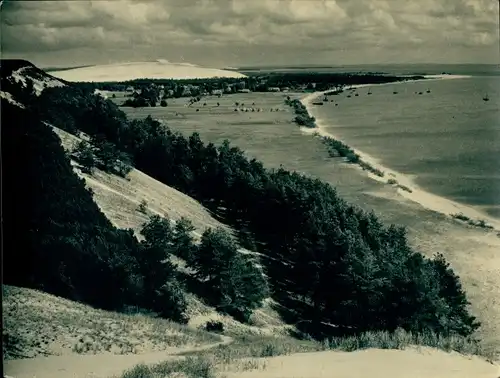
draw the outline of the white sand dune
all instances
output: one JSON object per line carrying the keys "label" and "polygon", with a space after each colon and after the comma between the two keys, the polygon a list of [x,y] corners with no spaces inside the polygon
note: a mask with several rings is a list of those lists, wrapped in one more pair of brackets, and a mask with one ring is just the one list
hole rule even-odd
{"label": "white sand dune", "polygon": [[421,349],[390,350],[371,349],[353,352],[341,352],[331,351],[297,354],[266,359],[266,369],[252,371],[227,373],[225,378],[366,378],[473,378],[497,378],[500,372],[499,366],[491,364],[475,357],[466,357],[457,353],[448,353],[428,348],[419,348]]}
{"label": "white sand dune", "polygon": [[[357,149],[353,144],[347,143],[360,156],[361,160],[384,172],[384,178],[370,173],[367,174],[373,179],[385,183],[390,178],[395,179],[398,183],[410,189],[411,193],[401,189],[398,190],[399,194],[410,200],[415,202],[427,209],[447,215],[461,213],[471,219],[478,220],[483,220],[490,225],[496,230],[500,230],[500,221],[474,208],[428,192],[418,187],[409,175],[402,174],[382,165],[378,159]],[[316,118],[316,128],[302,128],[303,133],[317,133],[321,136],[333,138],[337,140],[342,140],[324,129],[328,122],[317,117],[312,102],[329,91],[323,91],[309,94],[301,99],[302,102],[310,114]],[[432,80],[443,80],[467,78],[471,76],[457,75],[426,75],[425,81]],[[385,85],[392,85],[397,84],[401,85],[408,82],[414,82],[420,80],[410,80],[402,82],[378,84],[376,86]],[[364,84],[351,87],[358,88],[376,85],[372,85]]]}
{"label": "white sand dune", "polygon": [[115,82],[132,80],[141,78],[156,79],[185,79],[208,78],[222,77],[233,78],[242,78],[247,76],[240,73],[232,71],[210,68],[201,67],[187,63],[171,63],[164,60],[153,62],[140,62],[122,63],[84,67],[60,71],[51,72],[51,75],[72,82]]}

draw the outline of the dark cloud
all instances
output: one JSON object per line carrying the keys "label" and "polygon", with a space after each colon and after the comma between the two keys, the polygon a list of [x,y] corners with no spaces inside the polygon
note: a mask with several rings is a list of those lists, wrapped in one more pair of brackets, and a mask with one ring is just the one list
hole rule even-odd
{"label": "dark cloud", "polygon": [[[25,54],[26,58],[60,52],[86,49],[100,51],[97,55],[101,56],[103,50],[119,52],[111,56],[136,56],[136,50],[149,56],[156,56],[174,60],[183,51],[198,51],[201,58],[226,56],[230,65],[235,56],[244,56],[239,51],[250,46],[256,46],[257,51],[265,51],[268,60],[278,48],[299,59],[310,51],[326,52],[350,51],[354,60],[356,52],[360,63],[369,49],[381,61],[388,56],[384,51],[400,50],[399,60],[415,61],[424,54],[428,60],[440,61],[440,50],[449,49],[449,56],[467,57],[473,47],[475,55],[480,50],[481,59],[491,59],[498,43],[497,30],[498,2],[491,0],[239,0],[109,0],[92,1],[18,1],[4,3],[2,11],[2,49],[5,55]],[[168,56],[175,50],[175,57]]]}

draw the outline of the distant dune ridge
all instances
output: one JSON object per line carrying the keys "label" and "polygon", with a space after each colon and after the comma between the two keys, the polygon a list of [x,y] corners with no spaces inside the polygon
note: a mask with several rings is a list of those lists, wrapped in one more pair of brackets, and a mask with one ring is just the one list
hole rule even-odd
{"label": "distant dune ridge", "polygon": [[153,79],[185,79],[208,78],[220,77],[237,78],[247,76],[238,72],[212,68],[207,68],[188,63],[172,63],[166,60],[161,59],[153,62],[141,62],[117,63],[77,68],[51,72],[51,75],[68,81],[79,82],[125,81],[144,78]]}

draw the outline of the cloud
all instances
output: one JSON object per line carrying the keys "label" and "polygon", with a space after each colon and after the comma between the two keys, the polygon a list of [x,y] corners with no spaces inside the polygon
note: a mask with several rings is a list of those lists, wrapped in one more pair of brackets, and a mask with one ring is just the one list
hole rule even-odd
{"label": "cloud", "polygon": [[213,49],[219,49],[220,54],[254,45],[266,50],[268,55],[275,49],[294,51],[300,58],[300,51],[357,51],[361,57],[366,49],[399,49],[411,59],[416,49],[426,49],[430,56],[444,49],[456,49],[455,53],[466,57],[468,48],[483,49],[484,55],[498,43],[497,26],[498,2],[490,0],[320,0],[100,0],[96,1],[13,1],[3,4],[2,50],[8,54],[31,54],[66,51],[73,49],[97,49],[124,52],[133,49],[155,52],[160,58],[165,51],[196,48],[204,55],[213,55]]}

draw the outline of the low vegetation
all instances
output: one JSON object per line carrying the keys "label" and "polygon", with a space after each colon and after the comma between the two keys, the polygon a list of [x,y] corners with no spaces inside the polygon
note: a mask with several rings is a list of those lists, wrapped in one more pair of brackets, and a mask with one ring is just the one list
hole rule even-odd
{"label": "low vegetation", "polygon": [[187,357],[186,359],[178,360],[168,361],[152,366],[148,366],[144,364],[138,365],[123,374],[120,378],[151,378],[162,377],[203,378],[216,378],[217,376],[215,363],[211,360],[199,357]]}
{"label": "low vegetation", "polygon": [[476,220],[470,218],[461,213],[456,213],[458,214],[451,214],[452,217],[456,219],[464,222],[472,226],[477,227],[488,229],[493,229],[494,227],[488,224],[483,220],[482,219]]}
{"label": "low vegetation", "polygon": [[[478,355],[488,358],[493,357],[482,348],[479,342],[473,338],[456,336],[450,337],[444,337],[431,332],[415,334],[399,329],[393,332],[381,331],[370,331],[347,337],[333,337],[319,341],[315,341],[305,335],[300,339],[285,337],[255,336],[244,336],[230,344],[222,345],[195,354],[221,361],[227,364],[234,360],[245,358],[255,358],[268,357],[326,350],[352,351],[371,348],[386,349],[402,349],[414,346],[426,346],[448,351],[455,351],[467,355]],[[195,352],[186,352],[181,355],[191,355]]]}
{"label": "low vegetation", "polygon": [[309,115],[307,108],[303,105],[301,101],[297,99],[291,100],[288,96],[284,103],[294,108],[294,113],[295,111],[296,116],[294,120],[299,126],[303,126],[311,128],[316,128],[315,118]]}
{"label": "low vegetation", "polygon": [[326,350],[351,351],[370,348],[387,349],[403,349],[418,346],[432,347],[447,351],[455,351],[467,355],[480,355],[486,358],[491,358],[490,354],[486,354],[475,340],[461,337],[442,337],[433,333],[428,333],[417,335],[399,329],[392,333],[383,331],[375,332],[366,332],[359,335],[347,337],[336,337],[319,342],[308,340],[298,340],[293,338],[281,337],[249,336],[242,337],[230,344],[217,346],[217,347],[199,352],[188,352],[180,353],[188,358],[180,361],[169,361],[151,367],[139,366],[125,373],[121,378],[155,377],[155,374],[176,373],[183,373],[189,377],[203,377],[210,371],[209,377],[218,377],[223,376],[223,372],[234,369],[243,370],[265,369],[266,363],[263,358]]}
{"label": "low vegetation", "polygon": [[331,157],[343,157],[350,163],[356,164],[360,166],[363,170],[366,170],[380,177],[384,177],[384,172],[374,167],[370,164],[362,160],[359,155],[355,153],[355,151],[344,143],[333,138],[324,136],[321,138],[323,142],[328,148],[329,153]]}
{"label": "low vegetation", "polygon": [[[374,167],[370,164],[362,160],[358,154],[356,154],[354,150],[342,142],[330,137],[323,136],[321,139],[328,148],[328,151],[331,157],[341,157],[345,158],[347,162],[359,165],[364,170],[366,170],[380,177],[384,177],[384,172]],[[296,115],[294,120],[297,125],[311,128],[315,128],[317,127],[315,118],[309,115],[307,108],[303,105],[301,101],[297,99],[291,100],[289,95],[285,101],[285,103],[293,108]]]}
{"label": "low vegetation", "polygon": [[130,354],[160,351],[171,348],[190,347],[206,344],[212,344],[222,341],[217,335],[185,326],[159,317],[153,313],[137,307],[128,307],[121,313],[96,309],[84,304],[65,299],[36,290],[3,285],[2,306],[3,310],[2,339],[4,360],[52,355],[81,354],[93,354],[105,352],[116,354]]}

